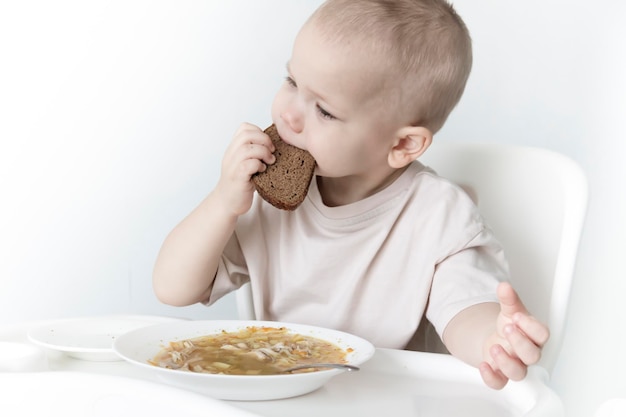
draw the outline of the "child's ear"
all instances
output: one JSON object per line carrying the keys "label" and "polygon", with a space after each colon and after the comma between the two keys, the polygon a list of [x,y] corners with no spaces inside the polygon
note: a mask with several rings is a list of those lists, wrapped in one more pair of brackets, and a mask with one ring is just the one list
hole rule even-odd
{"label": "child's ear", "polygon": [[393,168],[401,168],[407,165],[422,155],[431,144],[433,136],[430,130],[424,127],[414,126],[408,126],[399,130],[388,156],[388,163]]}

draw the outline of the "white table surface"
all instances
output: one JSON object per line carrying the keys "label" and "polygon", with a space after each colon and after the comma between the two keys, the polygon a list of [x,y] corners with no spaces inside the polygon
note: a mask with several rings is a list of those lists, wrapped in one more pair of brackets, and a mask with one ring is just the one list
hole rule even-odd
{"label": "white table surface", "polygon": [[[47,411],[42,415],[87,416],[113,415],[117,416],[134,415],[164,415],[166,410],[176,410],[176,405],[189,416],[197,415],[189,410],[202,410],[203,415],[238,416],[289,416],[308,417],[357,416],[361,417],[378,416],[393,413],[394,417],[413,416],[515,417],[520,416],[535,416],[558,417],[564,415],[562,402],[546,383],[546,372],[540,367],[531,367],[525,381],[511,382],[502,390],[493,390],[483,385],[477,370],[448,355],[414,352],[378,348],[373,358],[362,366],[359,372],[340,374],[319,390],[299,397],[268,401],[221,401],[169,386],[155,379],[155,375],[123,361],[96,362],[72,358],[58,351],[46,350],[49,370],[42,372],[14,373],[0,373],[0,415],[31,415],[40,408]],[[27,332],[33,323],[0,326],[0,341],[28,343]],[[162,412],[156,414],[149,412],[148,408]],[[11,408],[12,414],[4,413]],[[21,408],[22,414],[14,412]]]}

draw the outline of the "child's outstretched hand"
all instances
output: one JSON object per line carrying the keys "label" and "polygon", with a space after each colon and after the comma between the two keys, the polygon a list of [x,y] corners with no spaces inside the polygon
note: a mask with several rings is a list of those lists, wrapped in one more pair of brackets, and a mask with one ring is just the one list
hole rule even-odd
{"label": "child's outstretched hand", "polygon": [[257,126],[244,122],[238,129],[224,155],[222,162],[221,175],[214,192],[219,195],[219,201],[223,201],[223,206],[234,215],[240,215],[250,210],[254,191],[254,186],[250,179],[253,174],[266,170],[266,165],[276,162],[273,153],[275,148],[270,138]]}
{"label": "child's outstretched hand", "polygon": [[549,330],[547,326],[531,316],[510,284],[503,282],[498,286],[497,293],[500,304],[500,312],[497,318],[497,324],[496,331],[486,341],[483,350],[484,362],[479,365],[479,369],[484,382],[489,386],[496,389],[503,388],[509,380],[519,381],[527,375],[527,367],[538,362],[541,357],[542,348],[549,338]]}

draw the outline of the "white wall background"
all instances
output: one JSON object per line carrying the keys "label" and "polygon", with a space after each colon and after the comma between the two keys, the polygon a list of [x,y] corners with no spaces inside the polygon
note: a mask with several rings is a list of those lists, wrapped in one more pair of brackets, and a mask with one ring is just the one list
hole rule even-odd
{"label": "white wall background", "polygon": [[[160,304],[151,292],[151,269],[164,235],[210,190],[218,178],[222,153],[241,120],[264,126],[270,122],[269,110],[275,88],[281,83],[294,34],[321,0],[145,1],[1,1],[0,5],[0,324],[23,320],[115,313],[161,314],[193,318],[235,318],[234,298],[228,296],[213,307],[172,308]],[[626,147],[626,46],[626,3],[619,0],[529,0],[522,2],[487,0],[456,0],[456,6],[473,34],[476,61],[466,95],[437,140],[477,140],[535,145],[559,151],[578,161],[589,175],[591,199],[573,291],[565,344],[551,384],[564,400],[568,417],[591,417],[600,404],[611,397],[626,397],[626,326],[622,323],[626,315],[626,265],[623,249],[626,245],[626,164],[622,163]]]}

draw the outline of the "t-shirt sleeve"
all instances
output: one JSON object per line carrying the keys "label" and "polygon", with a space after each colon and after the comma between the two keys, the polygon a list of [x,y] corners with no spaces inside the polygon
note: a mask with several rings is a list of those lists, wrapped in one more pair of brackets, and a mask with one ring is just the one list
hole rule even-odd
{"label": "t-shirt sleeve", "polygon": [[459,249],[447,256],[436,265],[426,315],[435,328],[441,338],[446,326],[455,315],[470,306],[486,302],[498,302],[496,294],[496,288],[499,282],[507,280],[509,275],[507,262],[501,245],[488,227],[482,225],[478,233]]}

